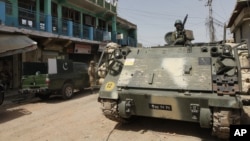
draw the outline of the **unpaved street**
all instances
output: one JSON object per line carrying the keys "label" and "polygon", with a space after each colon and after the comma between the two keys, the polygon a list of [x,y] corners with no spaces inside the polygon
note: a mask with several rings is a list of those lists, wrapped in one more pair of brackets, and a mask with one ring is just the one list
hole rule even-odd
{"label": "unpaved street", "polygon": [[100,105],[97,101],[98,94],[92,94],[87,91],[76,95],[71,100],[65,101],[59,97],[53,97],[45,102],[38,99],[33,99],[25,102],[13,104],[6,104],[0,107],[0,140],[3,141],[86,141],[161,141],[213,141],[216,139],[210,136],[211,131],[208,129],[201,129],[198,124],[183,122],[179,122],[170,120],[156,119],[141,117],[135,119],[134,122],[127,124],[120,124],[109,120],[104,117],[100,109]]}

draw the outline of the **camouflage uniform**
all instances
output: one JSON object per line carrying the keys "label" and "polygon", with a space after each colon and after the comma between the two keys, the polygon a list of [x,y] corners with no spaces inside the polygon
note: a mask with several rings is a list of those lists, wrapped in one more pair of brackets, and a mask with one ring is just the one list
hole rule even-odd
{"label": "camouflage uniform", "polygon": [[95,84],[95,63],[92,59],[92,61],[90,61],[90,64],[88,70],[89,79],[90,85],[90,89],[91,87],[92,91]]}
{"label": "camouflage uniform", "polygon": [[98,73],[99,79],[98,84],[101,85],[102,84],[107,73],[107,70],[106,63],[103,63],[98,69]]}
{"label": "camouflage uniform", "polygon": [[183,29],[183,25],[181,20],[176,20],[175,24],[176,30],[177,31],[172,32],[171,41],[174,43],[172,44],[179,45],[184,45],[185,43],[185,30]]}

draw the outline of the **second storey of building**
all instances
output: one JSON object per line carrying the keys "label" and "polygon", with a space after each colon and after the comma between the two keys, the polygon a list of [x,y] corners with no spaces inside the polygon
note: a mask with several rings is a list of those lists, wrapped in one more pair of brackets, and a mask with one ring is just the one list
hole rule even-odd
{"label": "second storey of building", "polygon": [[[10,28],[1,28],[0,31],[9,32],[24,32],[24,34],[27,34],[44,37],[59,38],[61,37],[82,42],[93,43],[97,44],[104,41],[109,41],[116,42],[122,45],[137,46],[137,27],[136,25],[117,16],[117,0],[105,1],[107,0],[0,0],[0,21],[1,25],[5,26]],[[121,37],[122,34],[122,38],[116,38]]]}

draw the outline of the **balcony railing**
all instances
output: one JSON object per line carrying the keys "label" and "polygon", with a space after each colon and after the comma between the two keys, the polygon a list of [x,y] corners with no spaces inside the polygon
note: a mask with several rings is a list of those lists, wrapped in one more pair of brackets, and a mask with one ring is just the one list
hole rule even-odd
{"label": "balcony railing", "polygon": [[35,21],[36,15],[35,11],[33,11],[19,7],[18,10],[19,15],[18,18],[19,26],[26,28],[34,28],[36,27],[36,23]]}
{"label": "balcony railing", "polygon": [[79,23],[73,23],[73,36],[76,37],[81,38],[81,31],[80,28],[81,30],[80,25]]}
{"label": "balcony railing", "polygon": [[[52,32],[55,33],[59,33],[59,32],[58,28],[59,30],[58,19],[57,17],[52,17]],[[60,27],[61,27],[61,26],[60,25]]]}
{"label": "balcony railing", "polygon": [[[129,37],[125,38],[121,41],[116,40],[116,35],[115,33],[111,33],[105,30],[96,29],[93,27],[73,22],[70,20],[66,19],[62,19],[55,17],[50,16],[51,15],[46,15],[43,13],[38,13],[35,11],[19,7],[18,10],[18,15],[17,17],[12,15],[5,14],[5,25],[14,27],[30,29],[31,30],[35,30],[39,31],[50,32],[53,34],[63,35],[66,36],[79,38],[84,39],[96,41],[105,41],[110,40],[114,42],[116,42],[122,45],[136,46],[136,40],[132,38]],[[6,4],[6,9],[8,9],[11,5]],[[51,17],[51,20],[46,20],[49,16]],[[47,27],[51,26],[51,30]]]}
{"label": "balcony railing", "polygon": [[39,26],[40,26],[39,30],[44,31],[45,31],[46,27],[45,29],[45,14],[44,13],[40,13],[40,16],[39,17],[40,21]]}
{"label": "balcony railing", "polygon": [[[63,27],[59,30],[61,30],[61,34],[67,36],[68,34],[68,26],[67,28],[68,24],[68,21],[63,19],[61,20],[62,26]],[[60,35],[60,32],[59,33]]]}
{"label": "balcony railing", "polygon": [[86,39],[90,39],[89,36],[90,38],[89,27],[84,25],[83,25],[83,38]]}

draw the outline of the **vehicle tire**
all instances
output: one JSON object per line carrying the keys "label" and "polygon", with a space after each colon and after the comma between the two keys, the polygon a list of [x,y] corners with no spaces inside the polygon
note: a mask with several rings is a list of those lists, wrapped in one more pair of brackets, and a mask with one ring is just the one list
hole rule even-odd
{"label": "vehicle tire", "polygon": [[50,94],[37,94],[38,97],[42,100],[48,100],[50,96]]}
{"label": "vehicle tire", "polygon": [[2,105],[4,100],[4,91],[2,90],[0,90],[0,105]]}
{"label": "vehicle tire", "polygon": [[74,90],[73,85],[71,83],[68,83],[64,84],[64,85],[62,89],[62,93],[63,99],[70,99],[72,97]]}

